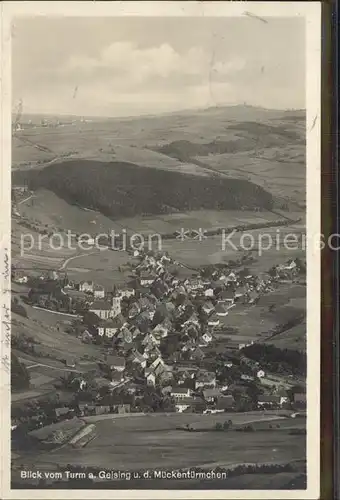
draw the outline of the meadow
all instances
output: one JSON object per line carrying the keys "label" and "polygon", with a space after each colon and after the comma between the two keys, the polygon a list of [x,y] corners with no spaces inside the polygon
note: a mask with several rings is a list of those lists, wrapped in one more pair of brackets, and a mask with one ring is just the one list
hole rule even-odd
{"label": "meadow", "polygon": [[[21,218],[39,226],[43,229],[48,228],[56,232],[62,232],[69,231],[77,234],[86,233],[93,235],[108,233],[112,230],[119,234],[124,228],[127,232],[147,234],[151,233],[170,234],[183,228],[187,230],[197,230],[201,228],[205,230],[212,230],[220,228],[232,228],[240,225],[255,224],[261,224],[265,225],[270,223],[284,220],[284,214],[282,215],[265,210],[260,212],[241,210],[210,210],[206,209],[168,214],[147,216],[137,216],[130,218],[119,218],[113,219],[106,217],[99,212],[70,204],[50,191],[43,189],[37,189],[33,194],[31,198],[19,205]],[[289,217],[296,220],[304,214],[298,213],[288,213]]]}
{"label": "meadow", "polygon": [[232,178],[239,178],[248,180],[255,183],[260,183],[265,189],[279,197],[285,197],[289,192],[290,198],[298,202],[305,203],[306,199],[306,193],[305,189],[301,189],[305,182],[306,173],[300,162],[286,161],[260,155],[249,155],[249,153],[245,153],[237,155],[229,153],[225,154],[213,155],[198,158],[201,162],[206,164],[215,169],[219,172]]}
{"label": "meadow", "polygon": [[[258,420],[264,422],[267,418],[269,423],[276,417],[272,415],[265,416],[259,413],[251,414],[226,414],[213,416],[185,414],[159,415],[104,420],[96,423],[97,437],[77,453],[76,458],[69,447],[35,456],[34,460],[36,465],[52,462],[65,466],[70,460],[70,455],[75,464],[122,470],[130,470],[162,467],[174,468],[199,466],[204,467],[230,466],[235,464],[256,462],[277,463],[305,458],[305,449],[304,436],[290,436],[288,428],[267,431],[265,441],[261,431],[245,435],[238,432],[219,432],[212,430],[215,424],[230,419],[236,424],[244,424]],[[186,432],[174,429],[178,426],[187,423],[200,427],[206,425],[207,432]],[[280,424],[284,420],[280,419],[276,421]],[[180,447],[181,453],[177,453]]]}
{"label": "meadow", "polygon": [[306,320],[300,324],[267,340],[266,342],[275,346],[282,349],[288,348],[289,349],[295,349],[303,351],[306,351],[307,345],[307,334],[306,336],[307,329]]}
{"label": "meadow", "polygon": [[[238,232],[226,241],[222,236],[206,236],[205,232],[223,228],[230,229],[240,225],[277,223],[278,219],[284,221],[284,215],[267,211],[260,212],[223,210],[203,210],[182,212],[159,216],[143,216],[113,220],[96,211],[84,209],[68,203],[50,191],[39,189],[33,193],[32,198],[19,205],[21,218],[12,221],[12,253],[13,263],[28,269],[66,269],[71,278],[77,281],[85,279],[94,280],[105,286],[110,286],[114,280],[119,284],[126,281],[126,273],[119,272],[119,268],[127,263],[129,257],[122,246],[114,240],[119,251],[101,252],[95,248],[77,245],[73,237],[69,244],[68,233],[77,234],[88,234],[94,237],[99,234],[107,234],[114,230],[114,235],[127,234],[127,245],[131,234],[142,234],[144,239],[144,249],[165,250],[179,262],[192,267],[223,262],[236,258],[240,248],[247,249],[250,244],[256,259],[252,265],[254,272],[262,272],[283,261],[298,256],[303,256],[303,248],[292,249],[283,247],[284,237],[291,233],[301,235],[304,231],[304,221],[286,226],[249,230],[246,236]],[[263,250],[264,258],[257,258],[260,237],[264,246],[271,242],[269,250]],[[198,231],[202,229],[202,240],[194,233],[190,235],[188,231]],[[178,233],[178,238],[167,239],[162,236]],[[288,215],[297,220],[299,213],[293,213]],[[185,233],[183,241],[179,238],[182,229]],[[25,221],[29,221],[30,227],[25,227]],[[43,236],[38,231],[49,232]],[[22,241],[25,247],[22,253]]]}
{"label": "meadow", "polygon": [[[303,229],[292,226],[275,227],[271,227],[263,229],[247,230],[230,235],[208,236],[200,240],[199,239],[185,238],[182,242],[180,239],[174,240],[165,240],[163,243],[163,248],[178,261],[184,264],[198,267],[204,265],[221,263],[236,259],[241,253],[245,253],[250,250],[255,260],[250,267],[256,272],[262,272],[267,271],[274,265],[281,264],[287,260],[299,257],[304,257],[305,252],[301,238],[303,233]],[[293,233],[301,241],[294,245],[286,243],[288,239],[284,240]]]}

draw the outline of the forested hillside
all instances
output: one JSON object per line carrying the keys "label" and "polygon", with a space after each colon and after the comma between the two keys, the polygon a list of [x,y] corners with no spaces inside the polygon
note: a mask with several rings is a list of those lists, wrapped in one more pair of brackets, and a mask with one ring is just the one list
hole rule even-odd
{"label": "forested hillside", "polygon": [[265,209],[272,209],[273,199],[272,195],[256,184],[243,179],[207,178],[168,171],[145,168],[134,164],[121,162],[103,162],[88,160],[74,160],[54,164],[39,170],[18,170],[13,173],[13,183],[27,183],[30,189],[47,188],[70,203],[76,203],[84,207],[95,209],[110,217],[131,216],[145,214],[159,214],[180,211],[203,209],[246,209],[250,210]]}

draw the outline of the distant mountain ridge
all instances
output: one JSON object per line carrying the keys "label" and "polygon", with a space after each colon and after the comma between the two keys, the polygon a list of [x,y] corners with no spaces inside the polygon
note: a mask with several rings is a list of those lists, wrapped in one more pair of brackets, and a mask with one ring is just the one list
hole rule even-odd
{"label": "distant mountain ridge", "polygon": [[[79,119],[83,118],[87,119],[104,120],[113,120],[146,118],[150,117],[150,118],[178,116],[184,116],[198,113],[199,114],[213,114],[216,112],[232,111],[236,112],[240,111],[255,112],[253,113],[264,112],[270,114],[290,114],[299,116],[301,115],[305,115],[305,109],[292,109],[280,110],[244,104],[236,104],[234,105],[211,106],[207,108],[189,108],[165,112],[160,114],[152,113],[148,113],[140,115],[107,116],[97,115],[79,115],[64,113],[27,113],[23,112],[22,116],[25,120],[34,118],[41,119],[48,118]],[[12,118],[16,116],[15,112],[12,113]]]}

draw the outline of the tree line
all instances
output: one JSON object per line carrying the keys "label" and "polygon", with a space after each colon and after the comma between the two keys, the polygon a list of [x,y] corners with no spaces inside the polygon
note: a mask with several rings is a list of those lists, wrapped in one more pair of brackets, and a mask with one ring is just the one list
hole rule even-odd
{"label": "tree line", "polygon": [[242,349],[241,352],[246,357],[259,363],[262,368],[266,368],[268,371],[280,373],[286,373],[306,377],[307,361],[307,357],[306,353],[289,349],[281,349],[271,345],[257,343],[255,343]]}

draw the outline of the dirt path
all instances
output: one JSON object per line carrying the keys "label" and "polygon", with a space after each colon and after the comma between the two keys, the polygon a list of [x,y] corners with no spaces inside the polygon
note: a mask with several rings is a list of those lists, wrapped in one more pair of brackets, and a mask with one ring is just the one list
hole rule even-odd
{"label": "dirt path", "polygon": [[33,193],[32,195],[31,195],[23,200],[22,200],[16,205],[20,205],[24,203],[30,199],[34,197]]}
{"label": "dirt path", "polygon": [[69,263],[70,262],[78,258],[91,255],[97,254],[102,251],[107,250],[106,247],[105,249],[97,250],[98,251],[84,253],[73,256],[66,259],[59,268],[58,270],[60,271],[65,269],[65,268]]}
{"label": "dirt path", "polygon": [[[64,371],[78,373],[83,373],[82,371],[71,368],[65,367],[60,367],[52,366],[47,364],[41,363],[37,363],[30,366],[26,366],[27,370],[32,369],[39,367],[44,367],[60,371]],[[23,359],[19,358],[20,361],[23,361],[21,360]]]}
{"label": "dirt path", "polygon": [[64,316],[77,318],[81,318],[83,316],[74,314],[59,312],[60,311],[55,311],[45,308],[37,306],[32,306],[33,310],[34,309],[45,311],[52,314],[62,315]]}

